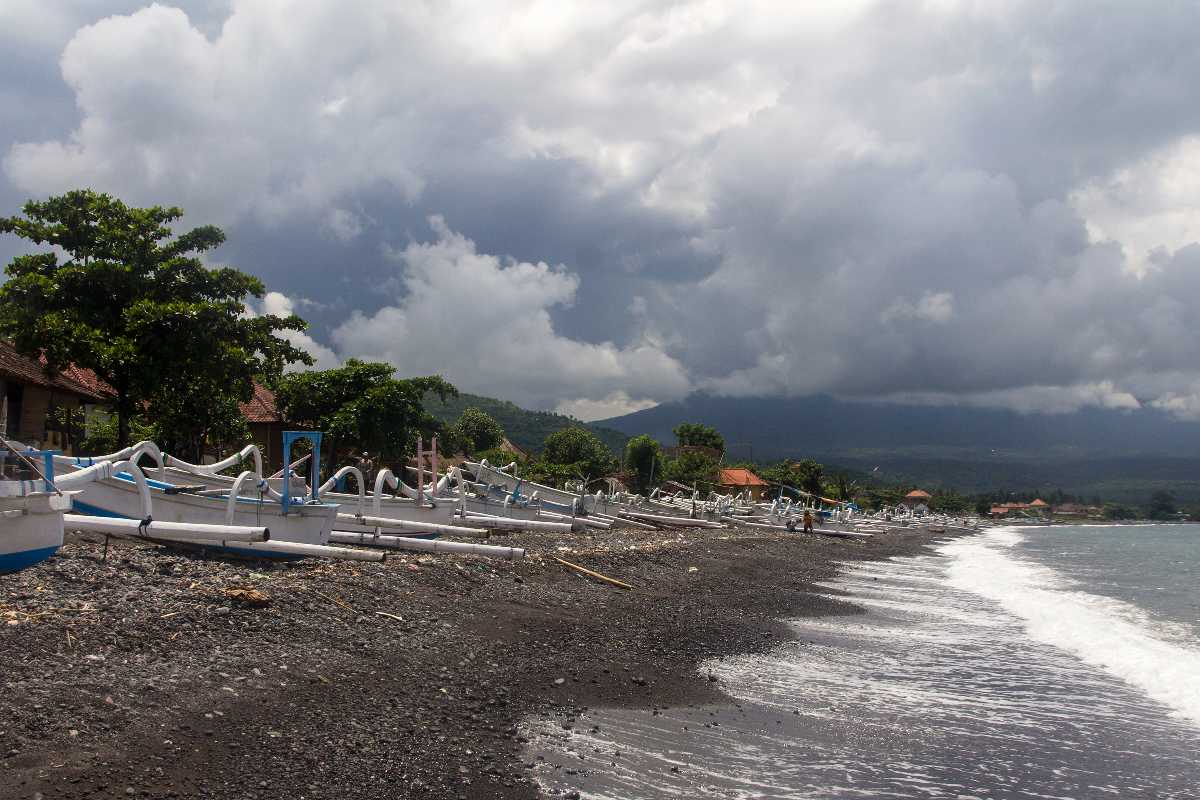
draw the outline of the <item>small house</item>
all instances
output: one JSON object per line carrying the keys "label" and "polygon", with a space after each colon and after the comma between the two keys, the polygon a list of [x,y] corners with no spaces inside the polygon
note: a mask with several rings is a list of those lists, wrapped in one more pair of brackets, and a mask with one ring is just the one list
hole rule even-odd
{"label": "small house", "polygon": [[[284,428],[283,420],[276,406],[275,395],[270,389],[255,381],[253,389],[253,395],[249,402],[240,404],[240,409],[247,423],[253,443],[257,445],[262,455],[265,466],[269,466],[272,471],[282,466],[282,435]],[[231,443],[239,447],[241,443]]]}
{"label": "small house", "polygon": [[92,407],[108,400],[108,389],[89,371],[72,367],[52,374],[47,372],[44,363],[22,355],[8,342],[0,341],[0,397],[6,410],[5,436],[29,445],[71,452],[75,444],[85,433],[86,417]]}
{"label": "small house", "polygon": [[756,501],[762,500],[770,484],[748,469],[740,468],[721,468],[719,472],[718,480],[721,492],[727,494],[736,494],[748,490],[752,498]]}
{"label": "small house", "polygon": [[927,511],[931,495],[923,490],[915,489],[907,494],[900,502],[904,506],[911,510],[915,510],[922,506]]}

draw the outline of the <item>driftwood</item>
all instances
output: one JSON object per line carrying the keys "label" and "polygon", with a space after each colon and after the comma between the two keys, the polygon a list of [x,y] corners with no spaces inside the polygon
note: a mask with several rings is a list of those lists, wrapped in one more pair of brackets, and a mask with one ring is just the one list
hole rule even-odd
{"label": "driftwood", "polygon": [[613,585],[632,591],[634,587],[626,583],[565,560],[555,556],[553,559],[559,563],[581,573]]}
{"label": "driftwood", "polygon": [[357,611],[350,605],[339,598],[326,595],[310,587],[307,587],[311,593],[337,606],[353,613]]}

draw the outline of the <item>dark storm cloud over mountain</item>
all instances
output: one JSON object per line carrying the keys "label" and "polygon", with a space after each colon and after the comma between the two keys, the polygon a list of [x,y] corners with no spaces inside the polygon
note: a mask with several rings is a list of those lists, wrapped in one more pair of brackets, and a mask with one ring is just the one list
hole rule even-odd
{"label": "dark storm cloud over mountain", "polygon": [[327,361],[353,356],[388,358],[404,372],[440,371],[464,388],[601,418],[701,390],[734,396],[813,393],[1044,410],[1153,404],[1183,416],[1200,416],[1200,247],[1200,106],[1198,94],[1200,10],[1179,3],[839,3],[787,11],[775,3],[458,4],[205,2],[173,6],[86,2],[52,13],[30,0],[0,6],[1,202],[12,210],[24,199],[87,184],[138,203],[179,203],[192,223],[215,222],[230,235],[220,257],[257,274],[309,319]]}

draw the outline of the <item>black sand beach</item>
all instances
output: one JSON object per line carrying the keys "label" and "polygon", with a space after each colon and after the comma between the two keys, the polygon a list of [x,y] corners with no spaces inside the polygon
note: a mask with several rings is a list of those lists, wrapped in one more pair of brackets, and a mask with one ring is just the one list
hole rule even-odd
{"label": "black sand beach", "polygon": [[[582,709],[599,706],[672,706],[720,701],[715,686],[696,672],[701,659],[770,647],[788,634],[778,618],[853,612],[855,607],[812,594],[812,582],[829,578],[840,561],[912,554],[943,534],[893,533],[863,542],[737,530],[499,537],[497,542],[529,548],[529,558],[517,564],[472,557],[403,555],[382,564],[226,561],[125,543],[110,546],[105,562],[101,543],[72,539],[59,556],[33,569],[0,578],[0,798],[165,797],[272,798],[533,798],[538,794],[523,757],[518,722],[534,714],[570,725]],[[628,592],[577,574],[550,559],[554,554],[633,584]]]}

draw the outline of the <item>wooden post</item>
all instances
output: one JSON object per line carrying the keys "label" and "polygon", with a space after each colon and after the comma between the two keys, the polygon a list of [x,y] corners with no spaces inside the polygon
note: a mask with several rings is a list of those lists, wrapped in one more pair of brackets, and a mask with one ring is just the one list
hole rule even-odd
{"label": "wooden post", "polygon": [[423,442],[422,437],[418,433],[417,451],[416,455],[417,465],[417,507],[424,507],[423,455]]}
{"label": "wooden post", "polygon": [[437,497],[438,471],[437,437],[435,434],[431,440],[431,470],[432,474],[431,479],[432,486],[431,499],[436,502]]}

